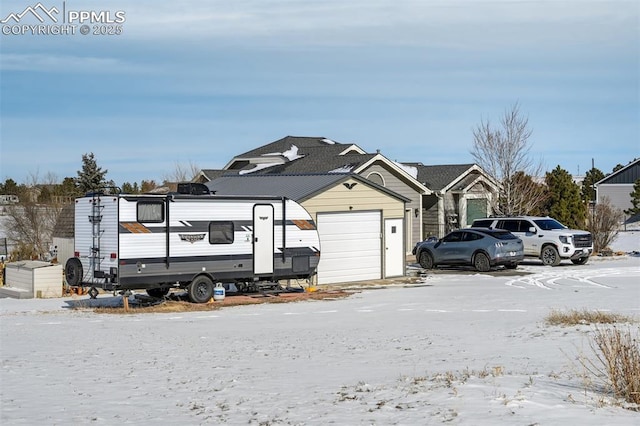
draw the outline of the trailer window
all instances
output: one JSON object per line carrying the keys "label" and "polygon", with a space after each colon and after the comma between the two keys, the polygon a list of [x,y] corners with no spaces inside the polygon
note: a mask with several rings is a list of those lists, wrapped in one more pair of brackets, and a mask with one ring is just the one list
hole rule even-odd
{"label": "trailer window", "polygon": [[164,202],[150,202],[137,202],[137,221],[143,223],[162,223],[164,220]]}
{"label": "trailer window", "polygon": [[234,226],[233,222],[229,221],[218,221],[214,222],[210,222],[209,227],[209,240],[210,244],[232,244],[234,241]]}

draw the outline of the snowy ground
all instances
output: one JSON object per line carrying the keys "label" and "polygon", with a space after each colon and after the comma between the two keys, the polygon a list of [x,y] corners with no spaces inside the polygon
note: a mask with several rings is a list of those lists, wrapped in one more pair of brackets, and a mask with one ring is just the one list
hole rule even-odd
{"label": "snowy ground", "polygon": [[[429,274],[420,285],[370,289],[340,300],[233,307],[216,311],[173,314],[112,315],[67,309],[72,299],[28,300],[0,299],[0,424],[295,424],[402,425],[439,424],[544,425],[573,423],[583,425],[631,425],[640,422],[640,414],[608,403],[608,398],[585,388],[578,356],[593,356],[589,343],[593,326],[555,327],[543,323],[550,310],[597,309],[640,318],[640,257],[630,256],[594,258],[584,267],[567,263],[555,268],[528,261],[520,268],[529,275]],[[617,251],[640,251],[640,231],[622,233],[612,248]]]}

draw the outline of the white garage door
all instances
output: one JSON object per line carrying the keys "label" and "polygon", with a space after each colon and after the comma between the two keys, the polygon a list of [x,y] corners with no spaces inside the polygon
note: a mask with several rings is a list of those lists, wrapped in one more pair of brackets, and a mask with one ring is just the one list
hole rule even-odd
{"label": "white garage door", "polygon": [[354,212],[345,213],[318,214],[318,228],[321,245],[321,255],[318,270],[318,284],[325,284],[381,278],[381,212]]}

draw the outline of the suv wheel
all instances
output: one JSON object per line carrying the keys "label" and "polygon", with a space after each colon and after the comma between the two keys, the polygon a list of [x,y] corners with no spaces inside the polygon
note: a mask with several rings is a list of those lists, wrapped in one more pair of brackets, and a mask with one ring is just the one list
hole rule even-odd
{"label": "suv wheel", "polygon": [[561,263],[561,259],[556,248],[552,245],[548,245],[542,248],[541,259],[544,265],[551,266],[557,266]]}
{"label": "suv wheel", "polygon": [[430,253],[429,253],[425,251],[421,253],[419,258],[419,262],[422,268],[427,269],[433,269],[434,267],[434,263],[433,258]]}
{"label": "suv wheel", "polygon": [[483,253],[477,253],[474,257],[473,263],[476,270],[480,272],[489,272],[491,267],[489,257]]}

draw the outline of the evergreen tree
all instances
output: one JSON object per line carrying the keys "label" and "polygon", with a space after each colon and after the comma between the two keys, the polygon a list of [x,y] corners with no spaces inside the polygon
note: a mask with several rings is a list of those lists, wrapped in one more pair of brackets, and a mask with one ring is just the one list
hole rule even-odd
{"label": "evergreen tree", "polygon": [[554,170],[546,174],[545,180],[547,185],[548,195],[546,203],[546,210],[548,215],[556,219],[565,225],[571,228],[580,229],[584,227],[586,215],[586,207],[582,201],[579,187],[573,180],[570,174],[558,165]]}
{"label": "evergreen tree", "polygon": [[55,191],[55,195],[62,196],[78,196],[82,195],[77,186],[75,179],[69,177],[65,177],[60,185],[58,185]]}
{"label": "evergreen tree", "polygon": [[20,191],[19,187],[13,179],[9,178],[7,179],[6,179],[4,184],[0,184],[0,193],[7,195],[19,195]]}
{"label": "evergreen tree", "polygon": [[127,194],[132,194],[134,193],[132,184],[128,182],[124,182],[122,185],[121,190],[122,188],[122,193]]}
{"label": "evergreen tree", "polygon": [[108,171],[107,170],[103,170],[98,166],[93,153],[92,153],[82,155],[82,170],[77,172],[78,176],[76,179],[76,184],[78,189],[82,194],[93,191],[99,191],[108,185],[105,177]]}
{"label": "evergreen tree", "polygon": [[586,204],[595,200],[595,190],[593,186],[594,184],[604,178],[605,176],[603,172],[596,168],[592,168],[592,169],[586,172],[585,177],[582,183],[581,197]]}
{"label": "evergreen tree", "polygon": [[612,173],[613,172],[614,173],[621,169],[625,167],[621,164],[617,164],[613,169]]}
{"label": "evergreen tree", "polygon": [[129,194],[139,194],[140,190],[137,181],[132,184],[128,182],[124,182],[122,186],[122,193]]}
{"label": "evergreen tree", "polygon": [[637,179],[634,183],[633,190],[630,194],[632,207],[628,209],[624,210],[624,213],[630,216],[633,216],[640,213],[640,179]]}

